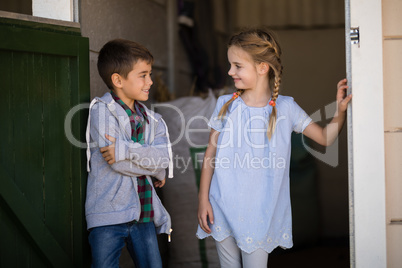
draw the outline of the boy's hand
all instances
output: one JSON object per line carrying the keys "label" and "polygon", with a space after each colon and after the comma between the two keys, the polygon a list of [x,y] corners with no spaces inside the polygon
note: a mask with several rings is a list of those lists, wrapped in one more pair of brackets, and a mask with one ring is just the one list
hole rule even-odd
{"label": "boy's hand", "polygon": [[166,180],[166,178],[165,178],[161,181],[158,180],[154,182],[154,187],[162,188],[165,184]]}
{"label": "boy's hand", "polygon": [[101,148],[100,151],[106,162],[110,165],[116,162],[115,159],[115,144],[116,138],[113,137],[108,135],[109,134],[105,134],[105,136],[108,140],[112,142],[112,144]]}
{"label": "boy's hand", "polygon": [[347,79],[342,79],[344,80],[339,81],[337,85],[337,95],[336,99],[338,104],[338,112],[343,113],[347,110],[347,106],[352,97],[352,94],[347,95],[347,93],[346,91],[348,87],[347,84]]}

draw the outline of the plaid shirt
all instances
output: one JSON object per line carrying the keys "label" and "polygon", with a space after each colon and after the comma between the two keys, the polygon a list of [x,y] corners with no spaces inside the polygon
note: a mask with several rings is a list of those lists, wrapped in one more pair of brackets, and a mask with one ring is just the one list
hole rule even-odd
{"label": "plaid shirt", "polygon": [[[136,101],[134,103],[134,108],[136,111],[131,110],[112,90],[111,94],[114,100],[121,105],[126,112],[129,117],[132,131],[131,132],[131,139],[135,142],[142,144],[144,144],[144,124],[149,122],[146,111],[142,105]],[[138,222],[149,222],[153,221],[154,216],[154,212],[152,204],[152,186],[147,180],[146,176],[137,176],[138,188],[138,192],[139,198],[141,205],[141,213]]]}

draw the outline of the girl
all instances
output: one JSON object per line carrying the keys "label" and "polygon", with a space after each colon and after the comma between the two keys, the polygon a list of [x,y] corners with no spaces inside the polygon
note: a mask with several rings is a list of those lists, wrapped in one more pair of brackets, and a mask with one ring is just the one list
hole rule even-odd
{"label": "girl", "polygon": [[257,29],[245,31],[233,36],[229,42],[228,55],[230,66],[229,75],[233,78],[237,91],[232,95],[224,95],[219,98],[214,112],[209,123],[211,130],[209,141],[203,163],[199,196],[198,220],[200,224],[196,236],[201,239],[210,236],[215,238],[221,267],[267,267],[269,253],[278,246],[285,248],[292,247],[292,230],[289,188],[289,171],[291,131],[302,133],[322,145],[329,146],[336,139],[345,120],[347,105],[352,95],[346,96],[347,83],[346,79],[340,81],[337,86],[337,112],[329,125],[323,129],[312,121],[309,117],[296,103],[293,98],[279,95],[282,71],[280,46],[271,32]]}

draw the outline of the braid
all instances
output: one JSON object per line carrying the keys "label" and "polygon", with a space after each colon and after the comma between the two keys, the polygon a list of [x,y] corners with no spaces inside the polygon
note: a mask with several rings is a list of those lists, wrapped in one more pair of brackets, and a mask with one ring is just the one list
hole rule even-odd
{"label": "braid", "polygon": [[242,95],[243,94],[245,90],[243,89],[238,89],[231,99],[228,100],[222,107],[218,115],[218,119],[223,119],[223,118],[226,114],[229,106],[237,97]]}
{"label": "braid", "polygon": [[272,100],[275,101],[277,100],[279,93],[279,89],[281,82],[281,78],[279,74],[276,74],[275,76],[274,89],[272,95]]}
{"label": "braid", "polygon": [[278,50],[278,47],[274,45],[268,40],[263,40],[264,45],[265,44],[267,52],[265,53],[273,53],[277,59],[280,59],[280,54]]}
{"label": "braid", "polygon": [[281,81],[281,74],[276,71],[275,72],[275,77],[274,88],[272,93],[271,102],[275,103],[272,106],[272,111],[269,119],[269,123],[267,131],[267,135],[270,140],[275,130],[276,126],[277,112],[276,101],[278,97],[279,93],[279,89]]}

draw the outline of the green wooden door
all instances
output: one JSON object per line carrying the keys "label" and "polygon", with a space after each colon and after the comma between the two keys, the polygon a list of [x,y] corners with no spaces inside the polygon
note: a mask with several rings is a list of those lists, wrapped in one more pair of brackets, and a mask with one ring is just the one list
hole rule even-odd
{"label": "green wooden door", "polygon": [[[89,101],[89,50],[88,39],[81,37],[79,29],[6,19],[0,19],[0,102],[0,142],[0,267],[78,267],[85,266],[89,260],[83,208],[86,178],[84,150],[71,145],[65,136],[64,123],[66,115],[70,109],[78,104]],[[84,111],[73,116],[72,131],[77,139],[84,141],[86,116]]]}

